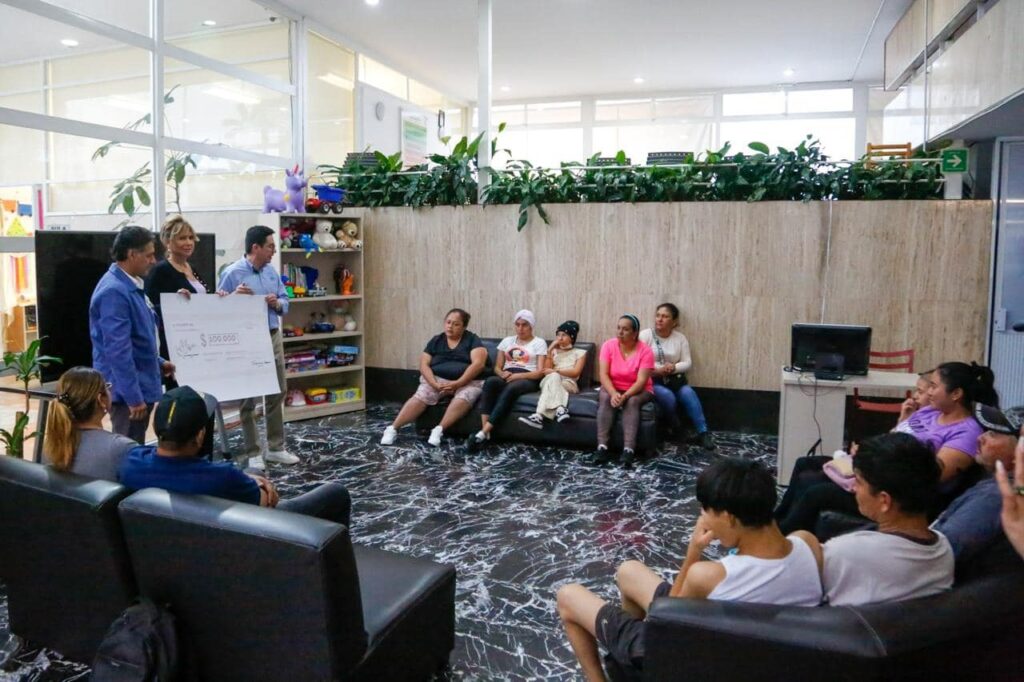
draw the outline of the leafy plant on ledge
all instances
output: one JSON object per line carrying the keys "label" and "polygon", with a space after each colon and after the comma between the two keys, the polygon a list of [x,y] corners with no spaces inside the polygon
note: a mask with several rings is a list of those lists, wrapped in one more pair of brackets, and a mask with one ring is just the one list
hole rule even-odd
{"label": "leafy plant on ledge", "polygon": [[7,351],[3,356],[3,370],[14,370],[16,379],[23,385],[25,404],[25,411],[16,411],[15,422],[11,431],[0,429],[0,440],[4,445],[8,455],[22,457],[24,452],[24,442],[36,434],[24,434],[29,421],[30,400],[29,389],[30,381],[40,379],[42,369],[49,365],[62,363],[62,359],[52,356],[38,355],[42,339],[37,339],[32,341],[24,351],[18,352]]}
{"label": "leafy plant on ledge", "polygon": [[[113,214],[120,208],[128,216],[115,229],[128,224],[140,207],[151,205],[151,198],[145,186],[152,181],[152,171],[148,161],[128,177],[116,183],[110,194],[111,201],[108,210],[108,214]],[[182,213],[180,201],[180,191],[189,167],[195,169],[197,166],[192,154],[183,152],[167,152],[165,159],[165,169],[164,180],[173,193],[171,201],[175,206],[178,213]],[[110,141],[95,149],[91,161],[106,157],[113,148],[122,146],[122,143]],[[124,129],[133,131],[145,124],[151,124],[152,114],[146,114],[135,121],[125,125]],[[173,93],[181,85],[175,85],[163,96],[164,105],[174,103]]]}
{"label": "leafy plant on ledge", "polygon": [[[689,154],[682,165],[628,166],[624,151],[617,152],[615,166],[598,166],[599,152],[583,163],[562,163],[559,169],[538,168],[523,160],[511,160],[502,171],[489,169],[493,177],[483,193],[482,203],[489,205],[518,205],[517,230],[526,228],[532,207],[545,223],[549,223],[545,203],[705,201],[797,201],[865,199],[938,199],[942,184],[937,151],[916,153],[913,160],[833,162],[822,152],[820,142],[809,135],[792,149],[751,142],[748,151],[731,153],[731,144],[697,155]],[[378,166],[320,166],[320,172],[330,182],[346,189],[346,201],[359,207],[464,205],[476,203],[476,154],[482,135],[469,142],[464,136],[449,155],[431,155],[431,164],[403,170],[399,154],[388,156],[377,153]],[[492,154],[498,150],[496,138],[492,143]]]}

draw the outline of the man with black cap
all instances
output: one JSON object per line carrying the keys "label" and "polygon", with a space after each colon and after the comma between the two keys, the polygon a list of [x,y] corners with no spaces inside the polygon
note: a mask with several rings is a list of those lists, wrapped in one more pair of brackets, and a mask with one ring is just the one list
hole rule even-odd
{"label": "man with black cap", "polygon": [[995,470],[997,462],[1001,462],[1007,471],[1014,472],[1014,453],[1021,427],[1024,422],[1024,406],[1001,411],[997,408],[977,403],[974,410],[974,418],[985,430],[978,439],[978,454],[975,460],[990,474],[954,499],[946,509],[932,525],[932,529],[944,534],[951,543],[958,566],[975,557],[1002,536],[1000,517],[1002,501],[996,478],[991,475]]}
{"label": "man with black cap", "polygon": [[199,455],[207,431],[211,426],[217,400],[211,395],[199,393],[187,385],[165,392],[155,411],[154,428],[158,438],[157,446],[139,446],[129,451],[121,466],[120,483],[134,489],[153,487],[180,493],[207,495],[314,516],[348,526],[350,521],[351,500],[348,491],[338,483],[328,482],[305,494],[281,501],[274,486],[264,477],[248,474],[235,467],[232,462],[212,462]]}

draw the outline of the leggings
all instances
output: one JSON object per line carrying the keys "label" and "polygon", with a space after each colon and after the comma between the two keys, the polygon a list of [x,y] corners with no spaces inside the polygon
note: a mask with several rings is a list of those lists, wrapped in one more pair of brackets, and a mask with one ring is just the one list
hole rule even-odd
{"label": "leggings", "polygon": [[609,440],[611,429],[615,419],[616,412],[621,412],[622,419],[623,445],[625,449],[635,450],[642,406],[653,399],[653,395],[645,390],[629,398],[617,409],[611,406],[609,393],[602,389],[599,393],[599,400],[597,417],[598,427],[597,441],[599,445],[607,446]]}
{"label": "leggings", "polygon": [[538,381],[524,379],[508,382],[498,376],[491,376],[484,382],[479,407],[480,413],[489,417],[490,422],[497,424],[507,416],[520,395],[540,391],[540,385]]}
{"label": "leggings", "polygon": [[335,482],[327,482],[310,491],[288,499],[281,499],[276,508],[338,523],[347,527],[350,525],[351,503],[350,494],[344,486]]}
{"label": "leggings", "polygon": [[823,471],[824,464],[833,458],[825,456],[800,457],[795,463],[790,484],[774,514],[781,531],[785,536],[797,530],[805,530],[814,533],[820,514],[826,511],[835,511],[860,516],[854,495],[842,489],[830,479]]}

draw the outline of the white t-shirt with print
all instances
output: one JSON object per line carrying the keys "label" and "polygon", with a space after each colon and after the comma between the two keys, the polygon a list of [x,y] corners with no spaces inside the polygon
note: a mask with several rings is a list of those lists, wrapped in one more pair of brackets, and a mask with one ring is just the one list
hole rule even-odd
{"label": "white t-shirt with print", "polygon": [[538,369],[538,357],[547,355],[548,344],[542,339],[536,336],[529,342],[524,344],[519,341],[516,335],[512,335],[503,339],[498,346],[498,350],[505,352],[505,362],[504,366],[505,370],[520,369],[532,372]]}

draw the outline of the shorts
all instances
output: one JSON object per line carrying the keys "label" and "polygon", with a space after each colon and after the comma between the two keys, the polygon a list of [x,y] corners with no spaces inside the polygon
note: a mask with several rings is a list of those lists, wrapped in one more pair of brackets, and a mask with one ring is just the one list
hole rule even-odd
{"label": "shorts", "polygon": [[[427,405],[437,405],[442,399],[441,393],[428,384],[421,375],[419,385],[413,397]],[[456,391],[453,398],[463,400],[472,405],[476,403],[482,391],[483,380],[473,380]],[[453,381],[436,377],[436,382],[442,386],[454,383]]]}
{"label": "shorts", "polygon": [[[596,639],[608,650],[610,656],[618,663],[639,672],[643,670],[644,648],[644,620],[635,617],[623,610],[618,605],[606,604],[598,611],[595,626]],[[654,599],[668,595],[672,586],[670,582],[661,582],[654,592]]]}

